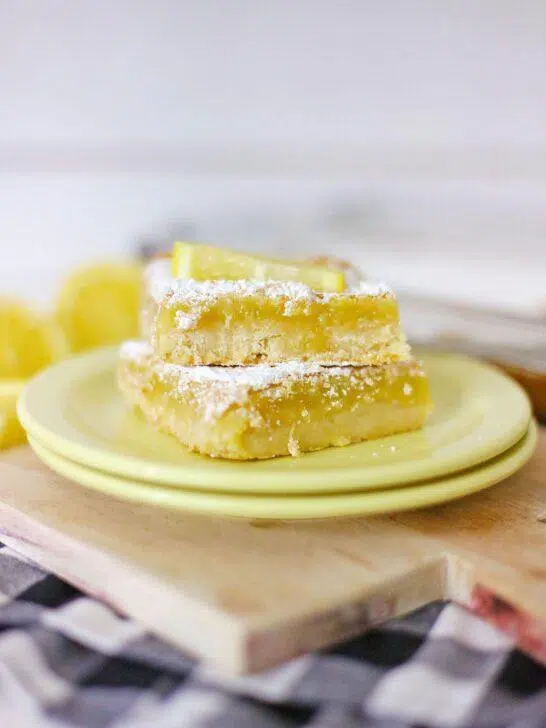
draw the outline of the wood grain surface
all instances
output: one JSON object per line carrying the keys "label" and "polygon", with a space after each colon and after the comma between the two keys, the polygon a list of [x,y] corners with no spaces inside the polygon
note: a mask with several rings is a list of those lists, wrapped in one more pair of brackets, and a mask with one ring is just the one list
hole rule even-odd
{"label": "wood grain surface", "polygon": [[29,558],[147,626],[151,631],[192,654],[235,672],[255,671],[359,633],[370,626],[437,599],[457,599],[515,636],[523,648],[546,662],[546,431],[541,431],[537,453],[524,469],[498,486],[449,504],[391,516],[323,521],[287,522],[253,522],[182,514],[120,501],[74,484],[50,471],[25,447],[6,453],[0,461],[0,539]]}

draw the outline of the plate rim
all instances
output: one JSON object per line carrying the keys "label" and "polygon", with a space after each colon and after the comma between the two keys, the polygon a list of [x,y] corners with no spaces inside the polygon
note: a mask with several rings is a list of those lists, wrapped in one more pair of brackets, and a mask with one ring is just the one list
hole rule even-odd
{"label": "plate rim", "polygon": [[[274,495],[221,493],[174,489],[152,483],[137,482],[71,461],[30,437],[28,442],[39,459],[55,472],[83,487],[102,493],[119,500],[207,516],[224,516],[249,520],[299,520],[379,515],[440,505],[480,491],[499,483],[517,472],[530,460],[535,451],[538,440],[538,427],[532,419],[525,435],[507,451],[480,465],[430,481],[376,491],[329,494]],[[144,500],[127,494],[134,492],[148,495]],[[125,491],[125,496],[119,495],[120,489]]]}
{"label": "plate rim", "polygon": [[[332,472],[336,472],[336,492],[359,489],[364,490],[397,486],[400,482],[409,483],[441,476],[483,463],[508,449],[524,435],[532,416],[531,406],[527,395],[520,385],[493,366],[469,357],[435,352],[420,352],[430,360],[455,362],[459,361],[495,377],[518,396],[521,407],[511,429],[507,428],[504,438],[495,442],[495,446],[487,445],[487,441],[476,444],[473,457],[460,464],[461,457],[452,457],[451,462],[419,460],[408,463],[404,461],[376,466],[373,474],[368,471],[366,481],[362,483],[364,466],[360,465],[339,469],[334,466],[320,470],[301,467],[297,470],[279,468],[269,472],[253,470],[253,462],[220,461],[228,466],[221,471],[197,467],[192,464],[163,463],[125,453],[107,451],[78,442],[48,428],[29,409],[28,403],[37,389],[47,387],[51,379],[65,382],[76,381],[94,371],[113,369],[119,347],[108,347],[70,358],[47,369],[29,382],[18,401],[18,414],[27,433],[68,459],[86,466],[125,477],[148,480],[175,488],[187,485],[209,491],[222,491],[265,493],[277,491],[279,478],[290,477],[292,483],[288,492],[293,494],[332,491]],[[358,443],[345,448],[359,448]],[[68,376],[59,376],[65,369]],[[387,442],[388,438],[381,438],[382,443]]]}

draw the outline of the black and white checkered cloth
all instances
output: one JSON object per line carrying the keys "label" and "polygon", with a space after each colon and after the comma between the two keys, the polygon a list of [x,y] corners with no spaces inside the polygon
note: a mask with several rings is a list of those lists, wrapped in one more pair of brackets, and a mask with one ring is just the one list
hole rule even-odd
{"label": "black and white checkered cloth", "polygon": [[528,728],[546,726],[546,669],[513,649],[509,638],[457,606],[436,604],[326,651],[301,658],[258,676],[228,678],[198,664],[138,626],[4,547],[0,549],[0,728],[79,726],[93,728],[281,728],[290,727],[333,728],[425,726],[458,728],[462,726]]}

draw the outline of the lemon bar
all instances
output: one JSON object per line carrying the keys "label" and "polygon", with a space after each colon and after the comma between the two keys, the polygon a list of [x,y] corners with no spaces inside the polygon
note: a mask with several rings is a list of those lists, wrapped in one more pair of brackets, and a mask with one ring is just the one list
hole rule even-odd
{"label": "lemon bar", "polygon": [[238,280],[230,281],[202,281],[175,279],[166,287],[156,282],[156,310],[151,327],[151,342],[157,355],[167,361],[182,365],[254,365],[260,363],[275,364],[294,359],[324,365],[374,365],[410,359],[410,351],[400,326],[397,300],[392,291],[384,285],[362,281],[355,287],[339,293],[318,292],[299,282]]}
{"label": "lemon bar", "polygon": [[166,363],[156,357],[148,343],[128,342],[122,347],[118,373],[119,386],[126,400],[142,412],[146,420],[191,449],[210,456],[238,460],[265,459],[289,454],[295,456],[305,452],[343,445],[419,428],[424,424],[430,408],[427,379],[420,364],[414,361],[394,363],[372,367],[330,367],[294,361],[272,366],[263,364],[250,367],[185,366]]}

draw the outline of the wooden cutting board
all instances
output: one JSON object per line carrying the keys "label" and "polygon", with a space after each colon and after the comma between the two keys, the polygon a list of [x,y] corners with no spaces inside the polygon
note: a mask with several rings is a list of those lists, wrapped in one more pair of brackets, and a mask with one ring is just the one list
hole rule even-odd
{"label": "wooden cutting board", "polygon": [[255,671],[316,648],[338,642],[392,616],[403,614],[432,600],[448,598],[460,601],[516,636],[521,647],[546,663],[546,521],[546,456],[546,431],[541,431],[538,452],[521,472],[498,486],[451,504],[393,516],[332,521],[256,523],[175,513],[115,500],[67,481],[44,467],[27,447],[12,451],[0,459],[0,540],[38,563],[147,626],[151,631],[188,652],[234,672]]}

